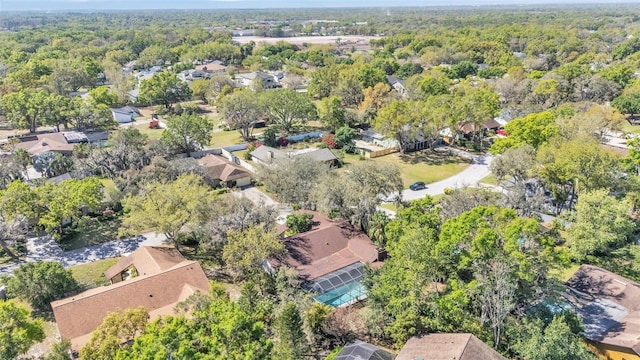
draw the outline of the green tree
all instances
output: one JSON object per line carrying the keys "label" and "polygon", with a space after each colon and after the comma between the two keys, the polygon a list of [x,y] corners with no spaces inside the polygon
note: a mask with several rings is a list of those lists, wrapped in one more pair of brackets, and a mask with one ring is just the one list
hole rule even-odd
{"label": "green tree", "polygon": [[166,109],[170,111],[175,103],[182,101],[190,100],[191,92],[187,83],[183,82],[174,75],[168,72],[160,72],[147,80],[143,80],[140,85],[139,102],[144,104],[159,105],[163,105]]}
{"label": "green tree", "polygon": [[38,127],[43,125],[46,120],[45,114],[47,110],[44,104],[47,104],[49,96],[42,90],[37,91],[31,90],[20,90],[22,91],[13,92],[3,96],[0,100],[0,107],[5,114],[9,122],[19,129],[28,129],[31,133],[35,133]]}
{"label": "green tree", "polygon": [[629,217],[631,206],[627,201],[621,201],[609,195],[608,190],[595,190],[581,195],[577,202],[572,224],[567,230],[567,244],[573,255],[577,260],[582,260],[589,255],[601,256],[609,254],[613,250],[625,245],[630,240],[635,228],[635,224]]}
{"label": "green tree", "polygon": [[10,296],[15,296],[29,302],[32,307],[40,311],[51,311],[50,302],[64,297],[78,289],[78,284],[74,278],[70,270],[64,269],[60,263],[54,262],[32,262],[21,265],[7,281],[7,291]]}
{"label": "green tree", "polygon": [[292,235],[306,232],[310,230],[312,226],[312,221],[313,215],[308,213],[301,213],[299,214],[291,214],[287,215],[286,220],[286,225],[288,230]]}
{"label": "green tree", "polygon": [[53,344],[49,353],[42,359],[47,360],[72,360],[71,352],[72,354],[71,343],[68,339],[61,339],[60,341]]}
{"label": "green tree", "polygon": [[362,89],[373,87],[378,83],[387,83],[386,75],[382,69],[373,67],[372,65],[366,64],[363,65],[357,70],[356,77]]}
{"label": "green tree", "polygon": [[348,126],[342,126],[335,131],[334,139],[336,143],[336,148],[341,149],[347,153],[351,153],[355,152],[355,143],[354,141],[358,135],[358,131]]}
{"label": "green tree", "polygon": [[222,100],[222,116],[231,123],[231,127],[238,131],[245,141],[250,141],[253,137],[253,131],[256,124],[264,115],[265,107],[258,94],[249,90],[241,90],[233,93]]}
{"label": "green tree", "polygon": [[106,316],[96,330],[93,332],[89,341],[80,351],[80,358],[83,360],[113,360],[121,349],[126,349],[133,340],[138,336],[144,333],[147,323],[149,315],[147,310],[143,307],[139,307],[134,309],[128,309],[110,313]]}
{"label": "green tree", "polygon": [[258,320],[241,310],[238,304],[232,301],[223,294],[216,293],[210,296],[195,295],[188,299],[186,305],[195,304],[190,310],[191,317],[187,319],[181,316],[177,317],[166,317],[148,325],[144,335],[137,337],[129,349],[120,349],[115,360],[148,360],[173,358],[180,359],[244,360],[270,358],[272,345],[267,336],[266,328],[262,319]]}
{"label": "green tree", "polygon": [[197,99],[202,101],[206,105],[208,102],[207,97],[208,91],[210,84],[209,85],[210,80],[206,79],[195,79],[189,86],[192,92],[192,96]]}
{"label": "green tree", "polygon": [[31,320],[29,310],[17,304],[13,300],[0,302],[0,357],[4,359],[15,359],[20,355],[26,353],[32,345],[45,339],[42,320]]}
{"label": "green tree", "polygon": [[531,114],[524,117],[512,120],[504,127],[509,136],[505,138],[496,139],[491,148],[491,152],[495,154],[500,154],[504,152],[508,149],[518,147],[526,144],[531,146],[536,149],[545,144],[553,137],[559,135],[559,128],[556,122],[556,115],[549,111]]}
{"label": "green tree", "polygon": [[322,67],[313,72],[310,77],[309,85],[308,90],[310,95],[315,98],[319,99],[327,97],[330,95],[333,88],[339,79],[337,69],[333,67]]}
{"label": "green tree", "polygon": [[296,304],[292,302],[288,302],[285,306],[280,315],[276,321],[276,331],[278,336],[278,340],[274,347],[274,356],[280,359],[287,360],[295,360],[300,359],[307,355],[309,348],[306,336],[303,330],[303,323],[302,318]]}
{"label": "green tree", "polygon": [[117,94],[110,92],[108,86],[104,85],[90,90],[88,94],[89,100],[94,105],[100,104],[105,105],[109,107],[115,107],[119,102]]}
{"label": "green tree", "polygon": [[528,360],[596,360],[598,358],[584,343],[580,335],[573,332],[568,324],[564,321],[562,316],[555,316],[547,326],[540,320],[525,321],[522,334],[512,348],[524,358]]}
{"label": "green tree", "polygon": [[195,114],[191,115],[183,114],[181,116],[171,116],[167,122],[166,130],[162,134],[161,141],[176,153],[186,153],[189,157],[192,152],[198,151],[208,145],[211,139],[212,124],[208,119]]}
{"label": "green tree", "polygon": [[566,200],[569,200],[569,208],[572,208],[577,194],[600,189],[615,189],[620,183],[622,175],[620,171],[619,160],[619,155],[600,146],[598,141],[589,136],[566,141],[562,139],[557,139],[543,146],[538,150],[537,157],[538,166],[537,171],[538,176],[545,181],[547,186],[552,192],[557,204],[557,213],[561,210]]}
{"label": "green tree", "polygon": [[629,94],[624,94],[616,98],[612,101],[611,105],[619,111],[624,114],[632,114],[630,115],[640,114],[640,92]]}
{"label": "green tree", "polygon": [[463,79],[470,75],[475,75],[478,69],[478,65],[470,61],[465,60],[458,63],[452,66],[448,73],[448,74],[451,79]]}
{"label": "green tree", "polygon": [[59,238],[63,233],[62,223],[66,220],[77,221],[82,215],[82,206],[90,210],[96,210],[104,196],[103,191],[103,186],[97,178],[92,177],[80,180],[76,179],[66,180],[58,184],[50,183],[35,189],[36,195],[39,202],[34,204],[42,207],[45,211],[38,219],[38,224],[44,227],[45,231],[49,234]]}
{"label": "green tree", "polygon": [[127,213],[123,224],[131,230],[137,231],[151,228],[157,232],[165,235],[168,240],[173,242],[175,247],[179,250],[180,241],[178,234],[191,224],[196,224],[203,220],[205,210],[209,200],[209,190],[200,177],[193,174],[185,174],[178,177],[175,181],[163,183],[159,182],[148,183],[141,194],[137,196],[129,196],[122,201]]}
{"label": "green tree", "polygon": [[297,124],[302,124],[317,117],[317,112],[316,107],[307,95],[303,93],[299,93],[290,89],[275,89],[277,90],[263,92],[263,100],[266,105],[266,109],[272,121],[284,130],[288,132]]}
{"label": "green tree", "polygon": [[319,108],[319,117],[321,122],[332,130],[336,130],[336,129],[345,125],[345,118],[346,112],[342,105],[342,100],[338,97],[333,96],[322,99]]}
{"label": "green tree", "polygon": [[282,242],[271,232],[265,232],[258,226],[253,226],[246,230],[233,231],[227,232],[227,241],[223,249],[222,257],[229,272],[233,274],[235,278],[249,278],[263,271],[263,262],[275,256],[283,254],[286,250]]}

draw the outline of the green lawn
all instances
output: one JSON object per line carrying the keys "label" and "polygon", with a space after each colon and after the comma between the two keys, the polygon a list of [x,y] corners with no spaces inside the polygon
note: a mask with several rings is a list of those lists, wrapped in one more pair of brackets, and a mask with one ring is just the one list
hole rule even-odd
{"label": "green lawn", "polygon": [[554,277],[563,282],[565,282],[577,271],[580,266],[579,264],[571,264],[569,267],[557,270],[550,271],[550,275]]}
{"label": "green lawn", "polygon": [[235,130],[231,130],[229,131],[216,131],[212,133],[211,140],[209,145],[213,147],[223,147],[233,145],[241,144],[245,143],[241,136],[239,132]]}
{"label": "green lawn", "polygon": [[621,122],[620,127],[620,131],[621,131],[627,134],[640,134],[640,125],[633,125],[628,122],[628,121],[625,120]]}
{"label": "green lawn", "polygon": [[498,185],[497,179],[492,175],[494,174],[489,174],[480,180],[479,182],[484,184],[496,186]]}
{"label": "green lawn", "polygon": [[140,131],[143,134],[147,135],[149,139],[154,140],[159,140],[161,136],[164,129],[151,129],[149,128],[149,124],[138,124],[133,126]]}
{"label": "green lawn", "polygon": [[373,161],[386,162],[397,164],[400,168],[404,185],[406,187],[415,182],[422,181],[428,184],[442,180],[451,176],[465,169],[470,163],[470,161],[447,153],[440,153],[426,150],[407,154],[395,153],[372,159]]}
{"label": "green lawn", "polygon": [[104,220],[100,220],[99,218],[88,218],[83,226],[77,229],[67,229],[68,235],[64,237],[60,242],[61,247],[66,251],[103,243],[112,241],[118,238],[118,231],[122,224],[122,220],[119,216]]}
{"label": "green lawn", "polygon": [[69,268],[72,273],[74,278],[85,288],[92,288],[108,284],[107,281],[104,277],[103,273],[109,268],[117,263],[122,258],[118,257],[116,258],[112,258],[100,260],[85,264],[73,266]]}

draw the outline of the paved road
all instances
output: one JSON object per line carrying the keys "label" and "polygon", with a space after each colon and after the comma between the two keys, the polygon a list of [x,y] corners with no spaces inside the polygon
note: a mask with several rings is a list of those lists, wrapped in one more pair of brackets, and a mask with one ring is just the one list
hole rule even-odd
{"label": "paved road", "polygon": [[480,180],[490,174],[489,166],[492,159],[492,155],[472,155],[467,153],[459,152],[459,155],[465,155],[470,157],[473,159],[473,163],[461,172],[446,179],[433,183],[427,185],[427,189],[417,191],[413,191],[408,189],[403,190],[402,199],[408,201],[419,199],[429,195],[433,196],[436,195],[443,194],[446,188],[457,188],[465,186],[476,186]]}
{"label": "paved road", "polygon": [[[63,251],[57,243],[51,237],[46,237],[32,238],[28,240],[26,245],[28,253],[25,262],[39,261],[50,261],[59,262],[65,267],[92,262],[97,260],[128,255],[137,249],[141,246],[155,246],[164,244],[166,239],[163,235],[151,233],[147,233],[135,237],[113,241],[106,243],[69,251]],[[19,264],[9,264],[11,265],[0,266],[0,275],[5,275],[13,273]]]}

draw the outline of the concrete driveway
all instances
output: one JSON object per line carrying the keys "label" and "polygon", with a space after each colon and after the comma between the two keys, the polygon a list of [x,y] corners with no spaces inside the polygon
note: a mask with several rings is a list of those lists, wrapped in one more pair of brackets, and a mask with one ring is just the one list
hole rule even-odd
{"label": "concrete driveway", "polygon": [[292,213],[293,211],[292,207],[288,205],[279,203],[271,198],[263,192],[257,188],[253,186],[243,187],[240,191],[233,191],[232,194],[237,197],[245,197],[251,200],[257,206],[265,205],[270,206],[276,208],[278,212],[278,216],[276,221],[280,224],[284,224],[286,220],[286,216]]}
{"label": "concrete driveway", "polygon": [[[58,262],[67,267],[87,263],[103,259],[128,255],[137,249],[142,246],[155,246],[164,244],[166,239],[164,235],[151,233],[147,233],[133,237],[73,250],[69,251],[63,251],[54,239],[48,236],[28,239],[26,244],[28,256],[20,262],[49,261]],[[20,264],[11,264],[0,266],[0,275],[8,275],[13,273]]]}
{"label": "concrete driveway", "polygon": [[490,174],[491,172],[489,167],[492,159],[491,155],[467,155],[473,159],[473,163],[461,172],[443,180],[434,183],[428,184],[426,189],[417,191],[413,191],[409,189],[403,190],[402,196],[402,200],[409,201],[423,198],[427,195],[433,196],[436,195],[443,194],[446,188],[457,188],[467,186],[476,186],[480,180]]}

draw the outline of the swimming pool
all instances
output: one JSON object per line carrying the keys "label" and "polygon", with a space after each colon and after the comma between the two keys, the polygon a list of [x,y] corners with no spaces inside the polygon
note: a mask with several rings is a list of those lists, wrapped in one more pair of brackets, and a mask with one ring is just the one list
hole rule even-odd
{"label": "swimming pool", "polygon": [[315,300],[334,307],[338,307],[348,305],[360,300],[366,298],[366,290],[360,281],[355,281],[336,288],[326,293],[320,295],[315,298]]}

